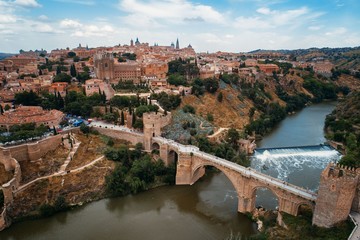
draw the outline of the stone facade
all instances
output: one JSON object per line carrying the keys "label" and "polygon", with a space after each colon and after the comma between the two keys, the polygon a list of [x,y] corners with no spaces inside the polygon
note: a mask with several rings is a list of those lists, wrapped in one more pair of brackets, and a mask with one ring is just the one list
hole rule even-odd
{"label": "stone facade", "polygon": [[104,53],[98,53],[94,55],[94,63],[95,73],[97,77],[98,78],[102,80],[107,80],[109,81],[113,79],[114,77],[114,58],[112,54],[103,52]]}
{"label": "stone facade", "polygon": [[152,112],[150,113],[145,113],[143,114],[144,134],[144,146],[145,150],[149,151],[151,150],[152,138],[154,137],[161,136],[161,129],[170,123],[171,119],[171,112],[166,115],[165,115],[161,113],[156,113]]}
{"label": "stone facade", "polygon": [[[321,173],[320,184],[313,219],[313,224],[323,227],[331,227],[337,223],[347,219],[351,209],[354,199],[356,190],[359,182],[359,178],[355,170],[337,165],[329,164],[325,170]],[[358,202],[358,196],[355,200]]]}

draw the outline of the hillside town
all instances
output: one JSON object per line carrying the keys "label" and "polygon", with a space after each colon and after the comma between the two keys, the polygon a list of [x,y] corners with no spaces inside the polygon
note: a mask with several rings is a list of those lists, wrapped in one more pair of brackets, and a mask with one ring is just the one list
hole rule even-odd
{"label": "hillside town", "polygon": [[[129,45],[125,44],[112,47],[100,47],[94,48],[84,47],[80,44],[77,48],[55,49],[48,53],[44,50],[40,51],[22,51],[18,54],[4,59],[0,61],[0,103],[3,111],[8,112],[0,118],[1,127],[7,127],[13,124],[25,123],[33,120],[37,124],[44,123],[50,127],[58,127],[60,120],[51,113],[43,114],[41,118],[35,118],[40,113],[35,113],[31,120],[27,119],[26,115],[21,114],[22,110],[14,105],[15,95],[22,92],[47,93],[64,98],[69,91],[81,88],[85,89],[84,93],[89,96],[95,93],[104,93],[108,101],[115,95],[125,94],[123,89],[116,87],[119,83],[128,83],[147,86],[149,93],[156,93],[165,92],[169,94],[191,94],[191,86],[174,83],[168,79],[169,73],[168,63],[175,60],[181,59],[195,65],[194,72],[189,74],[203,79],[212,78],[218,78],[224,74],[235,75],[249,82],[253,82],[257,79],[284,73],[278,67],[282,64],[289,64],[291,68],[311,68],[315,73],[330,78],[335,65],[322,57],[315,57],[310,60],[294,61],[290,55],[273,52],[245,53],[229,53],[225,52],[207,53],[196,53],[190,44],[185,47],[180,47],[179,39],[167,46],[160,46],[156,44],[152,47],[147,43],[141,43],[137,37],[135,41],[131,40]],[[137,91],[127,91],[133,94]],[[275,60],[279,64],[273,64]],[[353,69],[354,73],[359,70]]]}

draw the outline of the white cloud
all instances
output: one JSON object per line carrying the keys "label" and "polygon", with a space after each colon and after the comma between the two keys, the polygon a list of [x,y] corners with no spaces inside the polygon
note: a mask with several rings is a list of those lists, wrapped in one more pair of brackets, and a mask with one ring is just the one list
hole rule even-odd
{"label": "white cloud", "polygon": [[48,24],[40,23],[38,23],[33,25],[33,29],[35,32],[42,33],[57,33],[53,27]]}
{"label": "white cloud", "polygon": [[91,6],[96,5],[96,2],[92,0],[54,0],[57,2],[66,3],[77,4]]}
{"label": "white cloud", "polygon": [[186,0],[150,0],[146,1],[142,0],[119,0],[119,9],[130,14],[125,17],[126,22],[130,24],[133,23],[128,20],[133,20],[136,18],[142,18],[150,22],[157,22],[162,24],[165,22],[177,23],[182,23],[189,20],[201,20],[205,22],[214,23],[224,23],[224,16],[220,12],[216,11],[213,7],[206,5],[198,4],[194,4]]}
{"label": "white cloud", "polygon": [[36,7],[40,7],[42,6],[38,3],[37,2],[36,0],[15,0],[14,4],[22,7],[32,7],[32,8]]}
{"label": "white cloud", "polygon": [[271,10],[269,8],[263,7],[258,9],[257,8],[256,12],[266,15],[267,15],[271,14]]}
{"label": "white cloud", "polygon": [[259,17],[239,17],[235,19],[235,24],[234,22],[235,27],[242,29],[257,29],[272,28],[271,24],[267,21],[262,19]]}
{"label": "white cloud", "polygon": [[65,19],[60,22],[60,27],[63,28],[77,28],[82,26],[83,25],[79,22],[75,20],[69,19]]}
{"label": "white cloud", "polygon": [[108,25],[99,26],[95,25],[85,25],[80,29],[75,31],[71,36],[80,37],[90,37],[94,36],[103,37],[107,36],[110,34],[115,32],[114,28],[112,26]]}
{"label": "white cloud", "polygon": [[313,12],[306,7],[302,7],[297,9],[283,10],[273,10],[267,7],[261,7],[256,10],[256,14],[252,16],[247,17],[241,16],[235,19],[234,26],[243,29],[252,29],[256,30],[260,28],[261,29],[271,29],[286,26],[288,26],[292,29],[305,24],[312,21],[323,14],[319,12]]}
{"label": "white cloud", "polygon": [[347,29],[343,27],[338,27],[340,28],[337,28],[332,31],[326,32],[325,35],[330,36],[337,36],[345,34],[347,31]]}
{"label": "white cloud", "polygon": [[316,31],[321,29],[323,27],[321,26],[309,26],[308,29],[312,31]]}
{"label": "white cloud", "polygon": [[37,18],[44,21],[50,19],[45,15],[41,15]]}
{"label": "white cloud", "polygon": [[17,21],[17,17],[15,15],[11,15],[3,14],[5,15],[0,15],[0,23],[4,24],[11,23],[15,23]]}

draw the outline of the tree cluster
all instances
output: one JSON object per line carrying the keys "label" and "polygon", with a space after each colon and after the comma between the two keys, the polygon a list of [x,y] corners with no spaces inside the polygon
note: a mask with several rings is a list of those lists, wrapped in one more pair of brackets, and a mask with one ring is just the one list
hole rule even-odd
{"label": "tree cluster", "polygon": [[167,111],[170,111],[177,108],[181,103],[181,97],[178,95],[170,95],[164,92],[162,92],[158,94],[153,94],[151,95],[151,99],[156,99],[161,106]]}
{"label": "tree cluster", "polygon": [[105,156],[110,160],[117,162],[116,168],[111,174],[106,177],[106,186],[108,194],[112,196],[123,196],[132,193],[134,194],[148,189],[156,180],[168,183],[169,184],[174,184],[175,176],[175,170],[174,166],[166,167],[161,159],[155,162],[152,161],[149,155],[142,153],[142,144],[137,144],[134,150],[130,150],[127,146],[123,146],[117,149],[113,148],[110,148],[105,151]]}
{"label": "tree cluster", "polygon": [[[43,125],[39,125],[37,128],[35,123],[25,123],[27,124],[16,125],[12,125],[9,130],[9,134],[1,134],[0,137],[0,142],[4,143],[7,142],[23,140],[30,139],[38,137],[42,137],[45,133],[49,131],[49,130],[48,126]],[[3,133],[7,131],[7,129],[3,127],[0,130]]]}

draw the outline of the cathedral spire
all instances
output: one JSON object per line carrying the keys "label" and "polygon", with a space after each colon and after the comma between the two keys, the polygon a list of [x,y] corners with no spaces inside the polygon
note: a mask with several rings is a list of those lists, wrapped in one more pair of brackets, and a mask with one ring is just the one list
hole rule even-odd
{"label": "cathedral spire", "polygon": [[177,37],[176,45],[176,49],[180,49],[179,45],[179,41]]}

